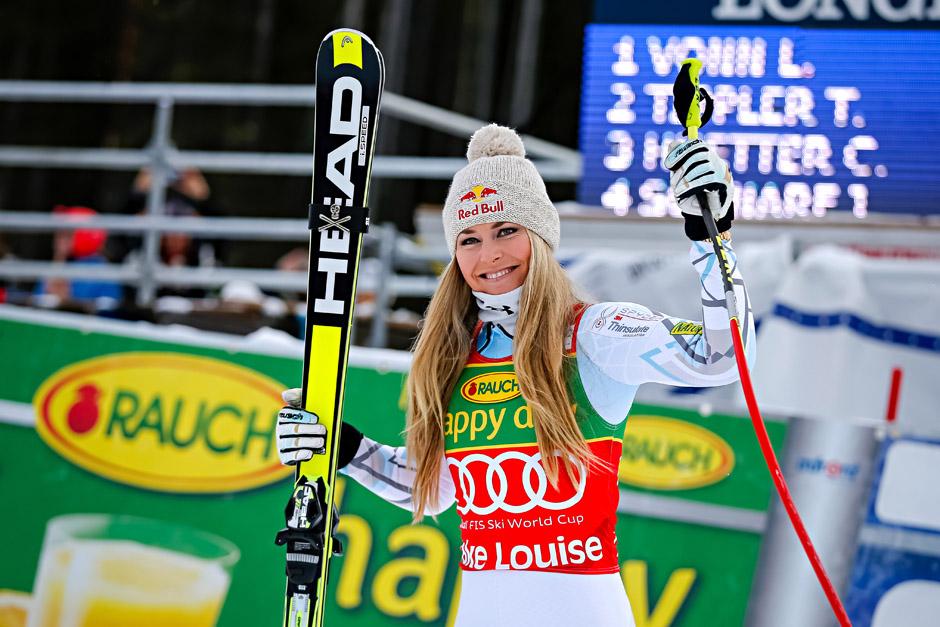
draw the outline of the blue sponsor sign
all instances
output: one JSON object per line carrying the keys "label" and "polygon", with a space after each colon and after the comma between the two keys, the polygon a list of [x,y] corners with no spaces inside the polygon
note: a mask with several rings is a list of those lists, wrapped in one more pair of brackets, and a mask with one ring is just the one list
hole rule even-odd
{"label": "blue sponsor sign", "polygon": [[[933,484],[940,468],[940,442],[913,438],[884,441],[879,455],[876,478],[860,536],[849,588],[846,597],[846,609],[855,627],[892,627],[896,625],[926,624],[940,612],[940,531],[940,518],[936,517],[937,506],[930,503],[937,490],[924,487]],[[888,470],[888,460],[892,453],[895,457],[893,469]]]}
{"label": "blue sponsor sign", "polygon": [[747,218],[821,217],[831,212],[849,213],[861,219],[873,212],[900,214],[934,214],[940,212],[940,161],[928,157],[919,147],[940,144],[940,82],[931,77],[930,60],[940,57],[940,33],[924,31],[809,30],[792,27],[612,25],[593,24],[587,28],[582,89],[580,144],[585,166],[578,193],[580,203],[605,207],[616,215],[635,214],[654,217],[679,214],[668,193],[668,175],[659,165],[669,144],[682,131],[672,107],[672,83],[682,60],[691,55],[703,60],[702,83],[715,99],[715,113],[701,134],[732,164],[737,216]]}
{"label": "blue sponsor sign", "polygon": [[621,0],[595,0],[594,21],[600,23],[666,23],[707,24],[724,23],[806,25],[834,27],[873,27],[936,28],[940,15],[940,0],[674,0],[670,2],[625,2]]}
{"label": "blue sponsor sign", "polygon": [[813,475],[823,475],[832,480],[843,480],[851,482],[855,480],[859,473],[861,468],[860,464],[856,463],[848,463],[835,459],[828,459],[816,456],[802,456],[798,459],[797,466],[797,471],[801,473]]}

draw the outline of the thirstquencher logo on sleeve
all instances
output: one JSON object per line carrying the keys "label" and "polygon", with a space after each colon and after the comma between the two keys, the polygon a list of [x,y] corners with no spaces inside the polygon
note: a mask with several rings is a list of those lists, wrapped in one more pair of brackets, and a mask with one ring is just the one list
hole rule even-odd
{"label": "thirstquencher logo on sleeve", "polygon": [[173,353],[122,353],[80,361],[55,373],[41,385],[34,398],[38,434],[53,449],[73,463],[96,474],[125,484],[161,491],[191,493],[224,492],[249,489],[273,482],[292,473],[278,462],[275,439],[276,413],[282,404],[280,394],[285,385],[244,367],[210,358]]}

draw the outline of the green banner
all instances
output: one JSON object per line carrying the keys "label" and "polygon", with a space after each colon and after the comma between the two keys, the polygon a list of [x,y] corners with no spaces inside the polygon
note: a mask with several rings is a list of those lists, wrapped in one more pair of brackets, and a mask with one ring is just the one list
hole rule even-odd
{"label": "green banner", "polygon": [[[273,436],[280,388],[300,384],[302,345],[284,338],[259,347],[255,340],[0,307],[0,336],[6,358],[0,378],[0,490],[6,510],[0,525],[7,543],[0,569],[0,625],[57,626],[67,614],[71,625],[208,625],[256,627],[275,623],[283,605],[284,551],[273,544],[290,490],[289,471],[279,466]],[[746,418],[636,405],[630,417],[621,472],[623,495],[618,533],[623,576],[639,627],[736,625],[742,622],[760,539],[756,530],[711,527],[704,505],[761,515],[767,508],[771,485]],[[346,539],[346,554],[336,560],[329,586],[328,624],[387,625],[451,623],[456,607],[460,539],[455,509],[414,527],[407,512],[382,501],[350,480],[342,481],[340,531]],[[400,444],[404,418],[400,403],[405,359],[388,351],[354,351],[347,385],[346,418],[375,440]],[[632,504],[631,496],[660,499],[650,511]],[[772,440],[782,444],[784,425],[769,423]]]}

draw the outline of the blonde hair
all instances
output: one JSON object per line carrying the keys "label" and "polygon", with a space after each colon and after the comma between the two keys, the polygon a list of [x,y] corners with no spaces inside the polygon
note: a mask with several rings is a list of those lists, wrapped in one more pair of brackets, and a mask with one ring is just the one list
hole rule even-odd
{"label": "blonde hair", "polygon": [[[575,315],[575,306],[580,302],[569,279],[542,238],[529,231],[531,250],[528,273],[522,292],[514,342],[514,368],[522,394],[528,403],[545,473],[552,485],[557,485],[560,458],[569,478],[574,479],[575,467],[570,460],[592,465],[591,453],[579,428],[570,396],[564,361],[564,336]],[[413,488],[414,520],[421,521],[426,507],[435,507],[439,500],[439,479],[444,453],[444,421],[455,385],[468,359],[477,314],[471,291],[454,258],[444,271],[441,282],[431,300],[414,347],[414,357],[407,383],[408,401],[406,432],[406,447],[417,472]]]}

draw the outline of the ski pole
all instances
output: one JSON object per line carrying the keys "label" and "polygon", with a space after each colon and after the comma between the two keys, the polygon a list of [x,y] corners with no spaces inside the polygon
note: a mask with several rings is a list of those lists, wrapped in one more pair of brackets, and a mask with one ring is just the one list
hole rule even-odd
{"label": "ski pole", "polygon": [[[702,216],[716,255],[718,259],[725,294],[736,361],[747,406],[760,447],[777,491],[806,554],[840,625],[844,627],[851,627],[851,622],[811,540],[794,502],[772,446],[756,400],[746,360],[742,336],[738,320],[738,313],[731,275],[730,263],[716,225],[716,221],[709,205],[706,192],[698,192],[696,197],[702,210]],[[701,126],[699,79],[702,64],[699,59],[689,58],[682,62],[681,67],[687,67],[692,96],[685,125],[690,140],[698,139],[698,131]],[[684,77],[681,68],[677,83]]]}

